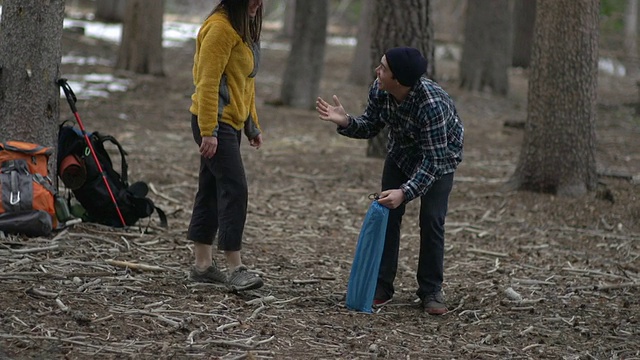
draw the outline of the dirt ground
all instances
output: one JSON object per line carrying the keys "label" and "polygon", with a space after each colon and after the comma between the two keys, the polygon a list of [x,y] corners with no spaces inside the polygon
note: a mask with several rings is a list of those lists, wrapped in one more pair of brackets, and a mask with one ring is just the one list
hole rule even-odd
{"label": "dirt ground", "polygon": [[[436,67],[443,86],[454,96],[466,128],[465,159],[457,173],[447,221],[444,292],[451,312],[438,318],[421,313],[415,295],[418,246],[417,203],[409,204],[403,227],[396,295],[392,303],[371,315],[346,310],[344,296],[358,233],[369,203],[368,194],[378,191],[382,160],[365,157],[366,142],[338,136],[334,127],[317,119],[315,112],[268,105],[278,98],[287,51],[264,49],[257,84],[258,109],[266,144],[257,151],[244,142],[242,148],[250,189],[249,209],[243,253],[245,263],[264,277],[264,288],[236,295],[220,287],[189,283],[185,277],[192,260],[192,245],[185,237],[197,184],[198,154],[188,127],[193,43],[165,51],[166,78],[120,73],[114,75],[131,80],[130,90],[78,102],[79,112],[87,129],[115,135],[129,152],[130,180],[144,180],[152,185],[151,199],[168,213],[170,226],[165,230],[157,226],[156,218],[141,220],[141,229],[116,230],[91,224],[78,224],[45,239],[5,238],[0,253],[0,358],[5,359],[304,359],[640,359],[640,184],[624,178],[603,175],[600,191],[574,200],[550,195],[501,191],[504,182],[515,169],[523,130],[503,126],[504,122],[526,120],[526,74],[519,69],[511,72],[511,94],[506,98],[460,91],[456,85],[456,65],[442,61]],[[633,80],[601,76],[597,125],[599,170],[603,173],[640,175],[640,119],[634,114],[638,93]],[[367,88],[346,83],[353,47],[329,46],[320,96],[339,95],[349,112],[356,113],[363,108]],[[116,59],[114,45],[66,33],[62,53]],[[112,73],[111,66],[62,65],[61,74]],[[120,267],[111,259],[150,266],[147,270]],[[72,118],[64,99],[61,103],[61,120]]]}

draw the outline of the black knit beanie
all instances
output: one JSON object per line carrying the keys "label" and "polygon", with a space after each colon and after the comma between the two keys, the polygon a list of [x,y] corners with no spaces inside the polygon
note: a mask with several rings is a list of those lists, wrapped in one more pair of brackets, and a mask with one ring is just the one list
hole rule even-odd
{"label": "black knit beanie", "polygon": [[417,49],[409,47],[396,47],[388,50],[385,54],[387,63],[391,71],[400,84],[410,87],[414,85],[426,71],[427,67],[427,61]]}

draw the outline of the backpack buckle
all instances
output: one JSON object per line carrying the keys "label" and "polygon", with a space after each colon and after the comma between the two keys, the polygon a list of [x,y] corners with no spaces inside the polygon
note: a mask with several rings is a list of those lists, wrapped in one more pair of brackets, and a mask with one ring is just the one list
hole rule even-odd
{"label": "backpack buckle", "polygon": [[19,203],[20,201],[20,191],[15,192],[17,193],[11,192],[10,195],[10,205],[15,205]]}
{"label": "backpack buckle", "polygon": [[11,187],[10,194],[10,205],[12,206],[17,205],[20,201],[20,192],[18,174],[17,170],[12,170],[11,172],[10,189]]}

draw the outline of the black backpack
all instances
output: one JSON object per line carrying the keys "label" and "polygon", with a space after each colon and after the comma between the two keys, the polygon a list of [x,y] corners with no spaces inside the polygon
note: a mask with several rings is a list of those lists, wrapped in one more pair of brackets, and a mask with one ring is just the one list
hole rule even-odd
{"label": "black backpack", "polygon": [[[75,127],[63,124],[59,127],[57,160],[58,168],[58,175],[66,187],[70,189],[75,197],[85,210],[83,221],[92,222],[114,227],[122,227],[123,225],[110,194],[81,131]],[[149,217],[154,211],[158,213],[162,226],[167,227],[167,221],[165,213],[146,197],[149,189],[146,183],[140,181],[129,185],[128,180],[128,165],[126,159],[126,152],[114,137],[93,132],[87,134],[104,173],[109,186],[127,226],[132,225],[142,218]],[[120,174],[115,170],[109,155],[104,146],[107,140],[117,147],[121,156],[121,169]]]}

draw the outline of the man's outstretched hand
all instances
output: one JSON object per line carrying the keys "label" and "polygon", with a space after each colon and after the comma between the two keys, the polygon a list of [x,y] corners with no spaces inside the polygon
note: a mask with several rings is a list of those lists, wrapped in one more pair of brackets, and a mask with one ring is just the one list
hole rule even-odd
{"label": "man's outstretched hand", "polygon": [[330,121],[342,127],[347,127],[349,121],[346,113],[344,109],[337,96],[333,94],[333,99],[335,106],[331,105],[320,97],[317,98],[316,103],[316,109],[318,112],[320,119],[326,121]]}

